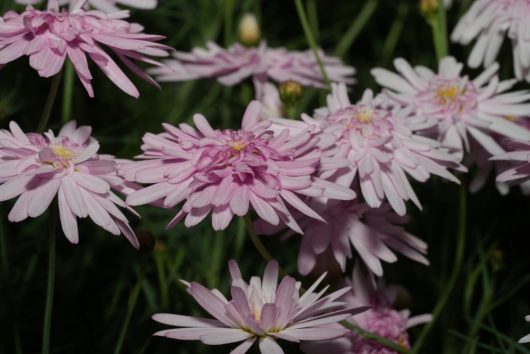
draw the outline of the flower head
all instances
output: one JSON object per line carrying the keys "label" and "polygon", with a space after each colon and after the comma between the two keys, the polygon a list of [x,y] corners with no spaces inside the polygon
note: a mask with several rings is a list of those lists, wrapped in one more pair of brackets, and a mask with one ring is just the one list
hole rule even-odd
{"label": "flower head", "polygon": [[[396,311],[393,307],[399,289],[395,286],[387,286],[381,281],[376,282],[372,275],[364,276],[358,264],[354,270],[351,285],[353,290],[341,298],[350,306],[370,306],[370,309],[348,320],[354,325],[392,341],[406,349],[410,348],[408,333],[408,328],[430,321],[432,316],[428,314],[412,317],[409,310]],[[310,354],[324,353],[335,354],[394,354],[395,352],[377,343],[364,338],[358,334],[351,332],[347,337],[325,342],[303,343],[302,348],[305,353]]]}
{"label": "flower head", "polygon": [[[119,5],[124,6],[141,9],[148,10],[153,9],[157,7],[157,0],[88,0],[82,2],[86,3],[85,7],[90,7],[102,11],[109,13],[112,13],[120,11]],[[75,7],[80,0],[57,0],[59,6],[69,5],[71,7]],[[42,2],[42,0],[16,0],[17,3],[25,5],[33,5]]]}
{"label": "flower head", "polygon": [[416,110],[417,114],[432,117],[437,121],[437,128],[434,133],[445,146],[451,149],[458,158],[462,159],[465,151],[470,152],[470,138],[474,140],[492,156],[504,152],[503,148],[490,136],[494,133],[513,139],[530,141],[530,132],[505,118],[527,116],[530,110],[529,95],[526,91],[506,92],[515,84],[515,80],[500,81],[496,75],[499,66],[494,64],[473,80],[461,74],[463,66],[451,57],[446,57],[440,62],[438,74],[423,66],[412,68],[404,59],[396,59],[394,63],[399,75],[384,69],[373,69],[372,73],[378,83],[387,89],[386,93],[392,101],[404,105],[411,105]]}
{"label": "flower head", "polygon": [[[216,43],[209,42],[206,49],[202,48],[196,48],[190,53],[176,52],[173,59],[166,62],[167,68],[156,68],[152,71],[159,81],[178,81],[193,80],[201,78],[214,78],[224,85],[235,85],[248,78],[252,78],[257,87],[270,80],[281,82],[292,80],[297,82],[304,86],[324,87],[324,80],[314,55],[311,51],[299,52],[289,51],[283,48],[269,48],[264,41],[259,47],[248,48],[237,43],[227,49],[220,47]],[[320,56],[330,81],[337,82],[353,83],[351,76],[355,73],[354,68],[343,65],[339,59],[327,56],[321,52]]]}
{"label": "flower head", "polygon": [[115,235],[124,234],[133,245],[138,248],[138,241],[126,218],[117,206],[127,208],[124,202],[115,195],[111,189],[122,191],[127,189],[122,179],[116,174],[116,167],[120,162],[107,155],[98,155],[99,143],[90,136],[91,128],[87,126],[76,127],[76,122],[71,122],[64,126],[56,137],[51,130],[43,135],[34,133],[25,134],[15,122],[10,122],[10,131],[4,130],[0,132],[0,201],[18,198],[8,217],[11,222],[18,222],[30,217],[37,217],[46,211],[57,194],[62,229],[69,241],[76,244],[79,239],[76,217],[82,218],[89,217],[99,226]]}
{"label": "flower head", "polygon": [[476,0],[467,12],[461,19],[453,31],[451,37],[452,41],[466,45],[475,39],[476,41],[468,60],[468,65],[473,68],[478,68],[481,64],[487,67],[494,64],[506,36],[512,41],[515,76],[520,80],[530,81],[530,38],[525,34],[530,23],[530,2],[526,0]]}
{"label": "flower head", "polygon": [[[529,343],[530,341],[530,334],[525,336],[520,339],[519,338],[519,343]],[[525,320],[528,322],[530,322],[530,315],[526,316],[525,315]]]}
{"label": "flower head", "polygon": [[511,147],[511,151],[506,153],[497,155],[492,158],[493,161],[501,161],[507,163],[509,167],[503,172],[498,175],[497,181],[502,183],[507,182],[515,183],[528,182],[530,179],[530,143],[520,143],[512,142]]}
{"label": "flower head", "polygon": [[300,273],[305,275],[314,269],[317,262],[323,257],[330,255],[338,264],[344,273],[347,259],[352,258],[352,245],[360,258],[373,273],[379,276],[383,274],[382,262],[396,262],[397,258],[394,252],[400,253],[414,260],[427,265],[428,261],[424,256],[427,251],[427,246],[424,242],[405,231],[402,225],[407,222],[407,218],[397,215],[386,203],[378,208],[371,208],[366,204],[356,201],[349,201],[330,204],[316,209],[327,223],[323,223],[312,219],[306,219],[300,222],[304,235],[302,239],[298,259],[298,269]]}
{"label": "flower head", "polygon": [[47,11],[34,10],[30,5],[22,14],[11,11],[6,13],[0,22],[0,66],[24,56],[29,56],[31,66],[43,77],[50,77],[59,73],[67,57],[72,63],[79,78],[90,96],[95,96],[91,83],[92,77],[88,64],[88,59],[92,60],[116,86],[131,96],[138,97],[139,93],[136,87],[104,49],[110,50],[135,74],[156,86],[156,82],[141,70],[132,60],[137,60],[156,65],[160,65],[150,57],[167,57],[169,47],[157,43],[163,36],[144,34],[140,25],[130,23],[99,11],[86,11],[80,8],[82,1],[69,12],[59,10],[56,1],[49,1],[50,7]]}
{"label": "flower head", "polygon": [[427,126],[432,126],[432,122],[414,113],[411,107],[404,108],[389,104],[382,96],[374,97],[368,89],[359,103],[351,104],[344,84],[333,84],[331,93],[328,97],[328,106],[315,112],[315,118],[305,116],[304,120],[310,126],[319,126],[324,156],[331,156],[337,159],[344,158],[349,162],[348,167],[331,169],[322,173],[320,177],[336,181],[344,186],[358,185],[366,202],[370,207],[377,208],[386,200],[399,215],[404,215],[406,211],[405,201],[411,200],[420,208],[420,203],[407,178],[407,174],[418,181],[424,182],[433,174],[457,182],[459,181],[446,169],[459,167],[453,157],[441,149],[438,142],[415,134],[414,131]]}
{"label": "flower head", "polygon": [[128,180],[151,185],[128,196],[127,201],[128,205],[138,205],[160,201],[163,206],[172,208],[184,201],[182,208],[169,225],[173,225],[185,217],[185,225],[189,227],[197,224],[212,212],[212,225],[215,230],[225,229],[234,215],[243,216],[252,208],[260,218],[275,226],[281,222],[297,231],[301,232],[287,205],[310,217],[323,220],[301,197],[317,197],[324,196],[335,199],[353,199],[355,194],[349,189],[313,176],[322,161],[320,150],[316,147],[319,140],[307,131],[291,137],[287,130],[275,135],[269,128],[272,122],[267,121],[259,122],[261,107],[260,102],[254,101],[248,107],[244,115],[241,130],[214,130],[202,115],[194,115],[194,121],[197,129],[182,123],[179,128],[164,124],[165,133],[157,135],[147,133],[144,137],[142,161],[131,164],[124,169],[125,176]]}
{"label": "flower head", "polygon": [[333,339],[344,335],[350,331],[334,324],[357,313],[364,311],[367,307],[344,308],[343,303],[336,300],[351,289],[347,287],[323,297],[323,292],[314,292],[326,274],[322,276],[300,297],[300,285],[293,277],[285,276],[278,285],[278,264],[274,261],[268,262],[262,279],[256,276],[252,277],[249,283],[245,282],[235,261],[230,261],[229,266],[232,280],[230,300],[226,299],[217,289],[210,290],[197,283],[185,283],[189,294],[215,319],[209,319],[169,314],[155,314],[153,320],[180,328],[165,330],[156,333],[155,335],[182,340],[199,340],[206,344],[215,345],[242,342],[232,353],[245,354],[258,339],[261,354],[284,353],[275,340],[281,339],[293,342]]}

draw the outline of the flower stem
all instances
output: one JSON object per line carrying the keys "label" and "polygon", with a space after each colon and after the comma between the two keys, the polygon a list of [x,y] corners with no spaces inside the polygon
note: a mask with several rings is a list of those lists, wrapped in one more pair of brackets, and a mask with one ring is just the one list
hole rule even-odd
{"label": "flower stem", "polygon": [[56,231],[57,215],[55,209],[52,209],[50,218],[51,222],[51,231],[49,237],[48,273],[48,277],[46,299],[43,326],[42,354],[50,354],[50,343],[51,325],[53,306],[55,278],[56,256]]}
{"label": "flower stem", "polygon": [[68,122],[71,118],[72,104],[73,95],[74,77],[74,72],[73,65],[68,60],[65,67],[64,86],[63,92],[62,113],[62,120],[63,124]]}
{"label": "flower stem", "polygon": [[320,56],[318,47],[310,26],[304,7],[301,0],[294,0],[299,18],[305,34],[307,40],[315,57],[325,84],[329,87],[330,83],[329,78],[326,72]]}
{"label": "flower stem", "polygon": [[438,61],[439,61],[448,55],[448,44],[447,25],[446,12],[444,2],[444,0],[438,0],[438,8],[436,14],[427,19],[432,29],[433,40]]}
{"label": "flower stem", "polygon": [[369,21],[372,16],[375,12],[379,3],[379,0],[367,0],[357,16],[351,24],[351,25],[342,37],[337,46],[335,53],[337,56],[341,57],[345,55],[351,47],[355,41],[362,30]]}
{"label": "flower stem", "polygon": [[432,321],[425,325],[417,339],[413,348],[413,353],[418,353],[431,329],[436,322],[445,306],[453,290],[461,270],[463,262],[466,236],[467,222],[467,193],[466,184],[462,183],[459,189],[459,211],[458,218],[457,241],[453,268],[448,281],[432,313]]}
{"label": "flower stem", "polygon": [[53,77],[48,95],[43,111],[38,127],[37,131],[42,132],[46,129],[54,104],[56,98],[62,75],[62,71]]}
{"label": "flower stem", "polygon": [[125,338],[132,316],[134,309],[135,309],[138,298],[140,292],[144,276],[142,271],[138,278],[138,280],[135,286],[131,291],[129,297],[127,313],[114,351],[114,354],[120,354]]}
{"label": "flower stem", "polygon": [[257,250],[263,258],[265,261],[269,261],[273,260],[273,258],[269,252],[260,240],[253,227],[251,219],[249,215],[248,214],[243,217],[245,222],[246,228],[252,242]]}

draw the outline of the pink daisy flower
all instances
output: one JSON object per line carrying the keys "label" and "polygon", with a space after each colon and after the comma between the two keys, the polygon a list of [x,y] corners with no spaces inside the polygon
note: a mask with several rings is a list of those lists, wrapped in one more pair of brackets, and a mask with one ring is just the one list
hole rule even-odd
{"label": "pink daisy flower", "polygon": [[252,277],[249,283],[245,282],[235,261],[230,261],[229,264],[232,281],[231,292],[232,299],[228,300],[216,289],[210,290],[199,284],[185,282],[188,292],[214,319],[210,319],[170,314],[155,314],[153,320],[179,328],[166,330],[155,333],[155,335],[182,340],[198,340],[209,345],[218,345],[243,342],[230,353],[237,354],[244,354],[259,340],[259,348],[262,354],[284,354],[282,349],[275,340],[281,339],[292,342],[326,340],[340,337],[350,332],[347,328],[333,325],[346,318],[366,310],[366,307],[344,308],[343,303],[336,300],[351,289],[347,287],[323,297],[324,291],[314,292],[326,274],[322,275],[303,295],[299,294],[300,285],[293,277],[285,276],[278,285],[278,264],[274,261],[268,263],[262,279],[256,276]]}
{"label": "pink daisy flower", "polygon": [[[324,81],[314,55],[311,51],[299,52],[287,50],[283,48],[269,48],[264,41],[259,47],[245,47],[237,42],[227,50],[210,41],[205,48],[196,48],[191,53],[175,52],[173,60],[165,61],[166,67],[154,68],[151,72],[156,75],[157,81],[181,81],[194,80],[202,78],[215,78],[219,83],[229,86],[235,85],[248,78],[252,78],[259,93],[261,85],[270,80],[281,82],[289,80],[297,81],[304,86],[324,87]],[[348,84],[354,83],[352,76],[355,72],[354,68],[343,64],[339,59],[327,56],[323,52],[319,53],[330,82],[344,82]]]}
{"label": "pink daisy flower", "polygon": [[470,152],[470,138],[474,140],[491,155],[496,155],[504,152],[503,148],[491,137],[493,133],[512,139],[530,141],[530,132],[507,119],[508,116],[517,118],[527,116],[530,109],[528,101],[530,94],[526,91],[506,92],[515,84],[515,80],[500,81],[496,75],[499,65],[494,64],[487,68],[483,73],[473,80],[461,74],[463,66],[452,57],[446,57],[439,63],[439,72],[435,73],[423,66],[413,68],[404,59],[396,59],[394,64],[399,74],[383,69],[373,69],[372,73],[379,84],[386,88],[386,93],[390,99],[400,104],[413,106],[418,114],[434,118],[437,122],[437,128],[434,133],[445,147],[451,148],[455,155],[461,160],[465,152]]}
{"label": "pink daisy flower", "polygon": [[355,198],[355,193],[349,189],[313,176],[321,164],[325,166],[342,166],[348,162],[343,159],[323,158],[317,146],[318,139],[307,131],[290,137],[288,130],[275,135],[269,128],[272,122],[266,121],[260,122],[261,104],[255,100],[248,107],[243,117],[241,130],[214,130],[203,115],[194,115],[196,129],[186,124],[180,124],[178,128],[164,123],[165,132],[158,135],[147,133],[143,139],[141,161],[129,165],[124,168],[124,176],[128,180],[152,185],[128,195],[127,202],[130,206],[156,202],[167,208],[172,208],[184,201],[184,205],[167,227],[172,226],[184,218],[187,228],[196,225],[211,213],[213,229],[220,230],[226,228],[234,215],[243,216],[252,208],[260,218],[275,226],[282,222],[298,232],[302,232],[292,215],[287,205],[310,217],[321,220],[320,216],[307,205],[303,198],[324,196],[334,199],[347,200]]}
{"label": "pink daisy flower", "polygon": [[380,277],[383,273],[382,261],[392,263],[398,261],[395,252],[400,253],[418,262],[428,265],[429,261],[424,257],[427,252],[427,244],[404,230],[403,225],[408,222],[408,217],[398,216],[386,202],[380,208],[372,208],[365,204],[357,201],[332,203],[317,209],[327,223],[324,223],[308,218],[300,222],[301,227],[304,232],[301,242],[298,259],[298,269],[301,274],[306,275],[312,271],[321,257],[329,256],[339,265],[341,270],[345,272],[347,259],[352,259],[352,246],[361,259],[372,272]]}
{"label": "pink daisy flower", "polygon": [[[351,285],[353,290],[341,298],[350,306],[354,307],[363,306],[370,306],[370,309],[348,320],[353,324],[363,329],[395,342],[405,349],[410,349],[410,345],[407,330],[411,327],[431,321],[432,316],[428,314],[410,317],[410,310],[397,311],[393,307],[399,288],[395,286],[386,286],[382,280],[376,282],[371,274],[366,277],[362,274],[360,267],[356,266],[354,270]],[[346,337],[324,342],[303,343],[301,347],[306,354],[394,354],[395,352],[375,342],[369,340],[351,331]]]}
{"label": "pink daisy flower", "polygon": [[89,217],[99,226],[115,235],[123,234],[137,249],[139,245],[137,239],[126,218],[118,207],[130,209],[111,190],[126,191],[131,187],[124,184],[122,178],[116,174],[116,165],[120,163],[107,155],[98,155],[99,143],[90,136],[92,129],[88,126],[77,127],[75,122],[67,123],[56,137],[51,130],[43,135],[34,133],[25,134],[15,122],[10,122],[10,130],[0,130],[0,196],[0,202],[19,197],[7,218],[12,222],[20,222],[29,217],[37,217],[46,211],[57,194],[61,224],[64,234],[71,243],[78,244],[79,238],[76,217],[82,218]]}
{"label": "pink daisy flower", "polygon": [[499,53],[506,36],[512,41],[515,77],[520,80],[530,81],[530,38],[528,34],[530,27],[530,2],[526,0],[476,0],[460,20],[454,29],[451,36],[452,41],[467,45],[474,40],[477,40],[468,59],[468,65],[474,69],[483,64],[486,68],[494,63]]}
{"label": "pink daisy flower", "polygon": [[132,24],[116,17],[124,17],[122,12],[115,17],[99,11],[85,11],[81,7],[85,1],[81,0],[68,12],[59,10],[56,0],[50,0],[47,11],[34,10],[30,5],[22,14],[11,11],[6,13],[0,22],[0,65],[4,65],[23,56],[30,56],[30,66],[37,70],[41,77],[50,77],[59,73],[67,57],[72,63],[79,78],[90,96],[95,96],[91,83],[92,77],[88,64],[88,59],[92,60],[116,86],[133,97],[138,97],[139,93],[136,87],[104,49],[109,49],[135,74],[156,86],[156,82],[139,68],[132,60],[137,60],[156,65],[162,65],[150,58],[167,56],[170,48],[156,42],[164,38],[163,36],[144,34],[141,25]]}
{"label": "pink daisy flower", "polygon": [[[138,9],[149,10],[153,9],[157,7],[157,0],[89,0],[86,2],[86,6],[89,6],[95,9],[109,13],[117,12],[121,9],[117,6],[125,6]],[[59,7],[60,6],[70,5],[72,8],[80,0],[58,0]],[[16,0],[17,3],[25,5],[33,5],[42,2],[42,0]]]}
{"label": "pink daisy flower", "polygon": [[325,156],[349,160],[348,166],[322,171],[321,178],[332,180],[344,186],[359,185],[365,201],[371,208],[379,208],[386,199],[399,215],[405,215],[406,211],[405,201],[411,200],[420,208],[422,207],[408,179],[407,174],[417,181],[426,182],[432,173],[457,183],[458,179],[449,172],[447,168],[458,168],[459,164],[455,162],[454,157],[444,151],[438,142],[413,133],[422,128],[432,126],[431,122],[421,116],[416,115],[411,107],[403,108],[388,103],[384,97],[379,96],[374,98],[370,90],[365,91],[362,100],[356,104],[350,103],[345,84],[333,84],[327,107],[315,110],[315,118],[304,116],[304,123],[311,127],[318,126],[321,134],[321,147]]}

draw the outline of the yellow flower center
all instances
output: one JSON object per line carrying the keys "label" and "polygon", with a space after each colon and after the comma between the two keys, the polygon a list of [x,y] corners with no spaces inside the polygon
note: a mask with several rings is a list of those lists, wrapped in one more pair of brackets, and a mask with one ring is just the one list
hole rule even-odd
{"label": "yellow flower center", "polygon": [[58,145],[52,145],[51,148],[53,152],[59,159],[64,160],[70,160],[74,158],[75,157],[75,153],[71,150],[62,146]]}
{"label": "yellow flower center", "polygon": [[460,88],[458,86],[452,85],[448,85],[450,86],[441,86],[437,91],[437,96],[441,104],[453,103],[462,92]]}
{"label": "yellow flower center", "polygon": [[242,151],[245,147],[246,147],[247,143],[243,141],[233,141],[229,143],[230,147],[234,150],[238,152]]}
{"label": "yellow flower center", "polygon": [[374,118],[374,114],[373,110],[367,109],[366,110],[362,110],[357,113],[355,117],[356,120],[361,123],[365,124],[370,123],[372,122]]}

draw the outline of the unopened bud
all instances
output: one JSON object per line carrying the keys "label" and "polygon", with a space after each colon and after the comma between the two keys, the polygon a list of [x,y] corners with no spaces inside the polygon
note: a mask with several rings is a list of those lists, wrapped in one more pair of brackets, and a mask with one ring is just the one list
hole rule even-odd
{"label": "unopened bud", "polygon": [[420,10],[424,16],[429,17],[433,15],[438,11],[439,7],[439,1],[437,0],[420,0]]}
{"label": "unopened bud", "polygon": [[298,82],[291,80],[289,80],[282,83],[279,88],[280,99],[285,105],[290,106],[297,104],[301,99],[303,95],[303,86]]}
{"label": "unopened bud", "polygon": [[255,16],[250,13],[246,13],[241,19],[239,25],[239,40],[243,45],[248,46],[256,46],[260,41],[261,37],[261,33],[259,25]]}

